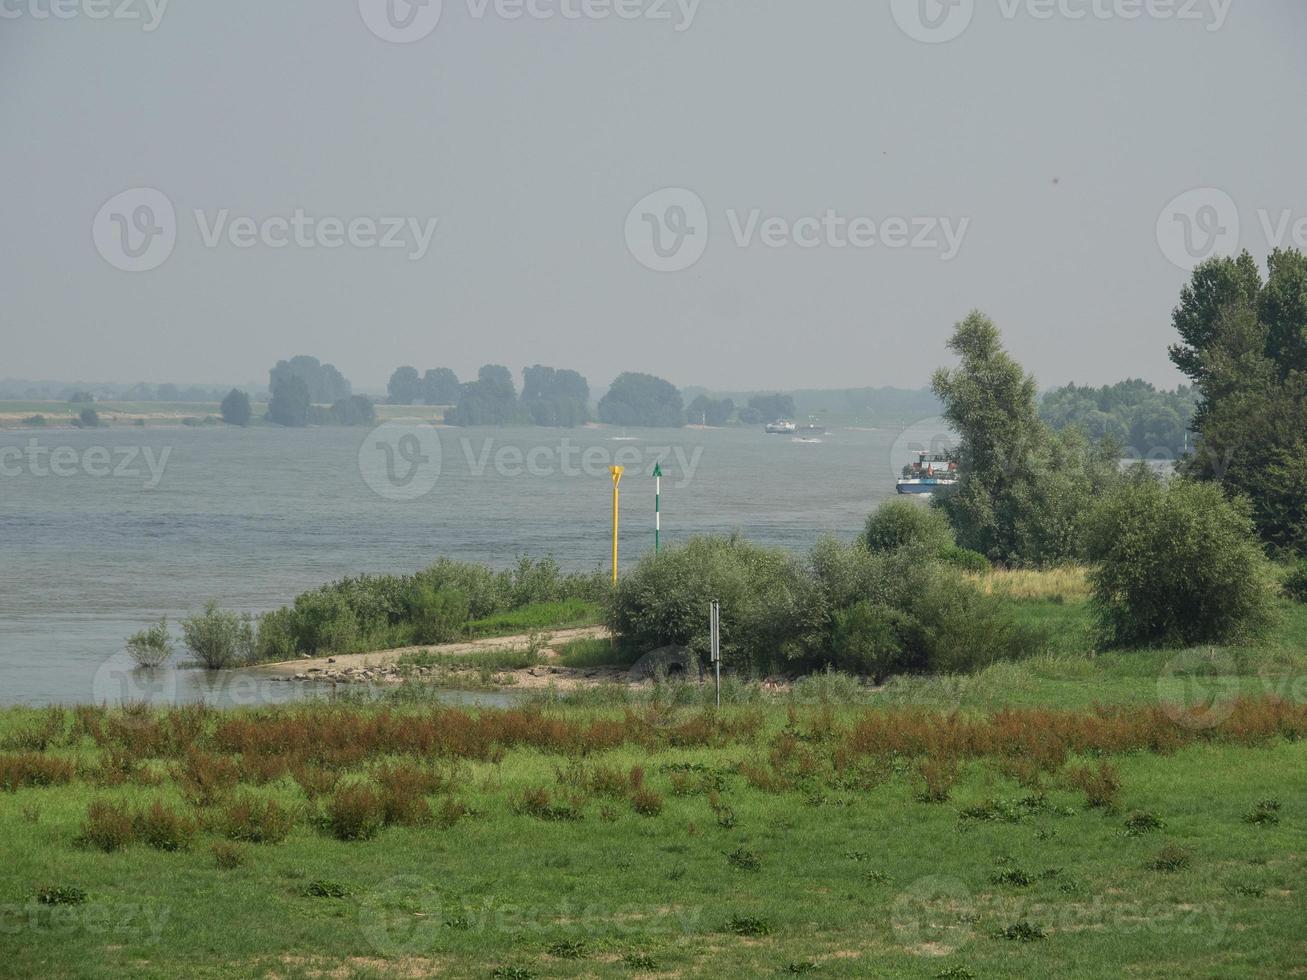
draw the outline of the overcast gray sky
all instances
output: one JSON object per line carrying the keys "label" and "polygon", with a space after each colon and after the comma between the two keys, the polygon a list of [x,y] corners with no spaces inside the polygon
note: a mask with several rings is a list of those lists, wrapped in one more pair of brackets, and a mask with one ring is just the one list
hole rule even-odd
{"label": "overcast gray sky", "polygon": [[721,389],[926,384],[952,324],[977,306],[998,320],[1014,353],[1047,384],[1114,381],[1132,375],[1171,385],[1169,314],[1193,257],[1238,243],[1264,258],[1272,240],[1307,236],[1307,98],[1307,5],[1298,0],[977,0],[702,0],[446,0],[415,8],[400,0],[126,0],[0,0],[0,164],[5,190],[0,207],[0,377],[223,383],[263,378],[275,359],[306,352],[337,364],[359,387],[382,385],[395,365],[449,366],[465,377],[486,361],[578,367],[598,387],[628,369]]}

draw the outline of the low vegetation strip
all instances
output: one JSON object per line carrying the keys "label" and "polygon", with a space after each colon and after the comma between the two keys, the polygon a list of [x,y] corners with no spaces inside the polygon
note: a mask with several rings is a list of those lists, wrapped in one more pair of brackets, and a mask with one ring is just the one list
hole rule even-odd
{"label": "low vegetation strip", "polygon": [[1307,706],[1272,697],[1237,698],[1198,720],[1156,704],[1057,710],[950,711],[805,705],[792,697],[724,709],[676,708],[676,685],[643,706],[472,710],[424,705],[309,704],[224,712],[205,707],[15,710],[0,713],[0,837],[8,842],[0,917],[17,974],[149,975],[529,976],[628,976],[634,973],[756,975],[819,970],[821,975],[954,976],[1012,972],[1106,976],[1185,961],[1195,975],[1256,976],[1301,962],[1298,885],[1307,864],[1291,843],[1304,818],[1286,786],[1300,770]]}

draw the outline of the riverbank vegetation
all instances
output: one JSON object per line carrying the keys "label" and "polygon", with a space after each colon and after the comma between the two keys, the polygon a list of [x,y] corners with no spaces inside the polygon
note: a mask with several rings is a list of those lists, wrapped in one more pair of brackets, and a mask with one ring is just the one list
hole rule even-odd
{"label": "riverbank vegetation", "polygon": [[815,678],[787,695],[733,683],[720,713],[705,706],[699,685],[660,684],[627,707],[554,702],[508,711],[358,700],[261,709],[11,709],[0,713],[0,833],[9,842],[0,905],[9,968],[17,975],[262,977],[268,975],[519,977],[676,975],[977,976],[1000,974],[1103,976],[1143,972],[1244,977],[1287,974],[1305,956],[1298,883],[1307,867],[1293,845],[1304,818],[1286,787],[1298,780],[1307,712],[1265,690],[1204,705],[1202,715],[1155,701],[1156,681],[1122,659],[1078,678],[1054,679],[1067,706],[1028,705],[1029,687],[977,677],[994,703],[978,710],[971,685],[887,689],[878,695]]}

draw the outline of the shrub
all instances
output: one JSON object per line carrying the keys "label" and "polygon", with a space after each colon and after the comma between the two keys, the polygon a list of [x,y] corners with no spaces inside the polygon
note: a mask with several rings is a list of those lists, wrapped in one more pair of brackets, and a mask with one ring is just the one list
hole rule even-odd
{"label": "shrub", "polygon": [[1284,581],[1284,591],[1288,597],[1299,603],[1307,603],[1307,559],[1299,559],[1289,572]]}
{"label": "shrub", "polygon": [[418,584],[409,600],[408,614],[413,628],[412,641],[417,644],[437,644],[451,642],[457,639],[469,619],[469,603],[466,595],[458,589],[452,588],[437,589],[428,584]]}
{"label": "shrub", "polygon": [[1047,640],[1038,628],[1020,623],[1009,606],[979,591],[954,568],[929,559],[910,547],[891,553],[872,553],[861,541],[850,546],[826,538],[816,546],[809,560],[829,623],[825,646],[820,650],[819,659],[841,670],[873,675],[878,681],[899,672],[957,672],[977,669],[1003,659],[1019,659],[1037,652]]}
{"label": "shrub", "polygon": [[1097,564],[1091,573],[1095,606],[1106,641],[1115,646],[1185,646],[1242,641],[1262,635],[1274,621],[1271,568],[1261,549],[1247,502],[1226,500],[1219,486],[1176,479],[1167,485],[1149,476],[1133,479],[1103,500],[1090,517],[1086,551]]}
{"label": "shrub", "polygon": [[913,546],[928,555],[937,555],[955,546],[954,534],[946,516],[940,510],[908,500],[894,499],[884,503],[867,518],[863,538],[872,552],[887,552]]}
{"label": "shrub", "polygon": [[911,627],[910,617],[898,610],[862,600],[850,608],[836,611],[833,616],[831,642],[832,665],[837,669],[859,675],[869,675],[879,683],[891,675],[909,669],[910,659],[902,637]]}
{"label": "shrub", "polygon": [[696,537],[683,545],[645,556],[624,578],[612,596],[608,621],[624,647],[643,653],[668,645],[688,647],[703,662],[709,658],[709,602],[715,598],[721,602],[721,638],[723,659],[730,665],[765,672],[783,662],[801,659],[821,631],[821,611],[812,581],[799,562],[782,550],[759,547],[735,535]]}
{"label": "shrub", "polygon": [[145,668],[157,668],[167,661],[173,651],[165,616],[155,624],[129,637],[126,642],[126,647],[129,654],[138,665]]}
{"label": "shrub", "polygon": [[82,825],[82,837],[90,844],[106,852],[112,852],[123,849],[136,840],[136,826],[131,814],[126,806],[105,800],[95,800],[89,805],[86,817]]}
{"label": "shrub", "polygon": [[1174,843],[1166,845],[1147,866],[1152,870],[1169,873],[1185,870],[1190,866],[1191,856],[1189,852]]}
{"label": "shrub", "polygon": [[80,905],[85,903],[88,897],[84,890],[75,886],[56,886],[39,886],[35,891],[35,897],[38,903],[49,906],[72,905]]}
{"label": "shrub", "polygon": [[658,816],[662,812],[663,804],[663,797],[658,793],[650,788],[642,786],[631,793],[632,809],[638,814],[648,817]]}
{"label": "shrub", "polygon": [[962,571],[978,574],[991,571],[993,567],[988,559],[981,553],[957,546],[942,550],[938,556],[939,560]]}
{"label": "shrub", "polygon": [[1101,762],[1097,768],[1081,767],[1070,772],[1069,777],[1071,784],[1085,793],[1087,805],[1093,808],[1099,808],[1111,811],[1115,809],[1121,788],[1120,778],[1111,763]]}
{"label": "shrub", "polygon": [[261,800],[247,793],[236,799],[221,811],[217,821],[220,832],[231,840],[253,843],[281,843],[289,835],[294,823],[293,814],[273,800]]}
{"label": "shrub", "polygon": [[151,806],[137,814],[135,820],[136,835],[144,842],[152,848],[165,851],[179,851],[189,849],[196,830],[195,821],[156,801]]}
{"label": "shrub", "polygon": [[213,602],[208,602],[202,613],[191,616],[181,621],[184,639],[188,648],[206,668],[211,670],[226,669],[252,659],[254,640],[253,623],[249,616],[242,617],[233,612],[222,610]]}
{"label": "shrub", "polygon": [[224,870],[234,870],[244,865],[247,859],[247,853],[246,849],[236,844],[224,841],[220,841],[212,844],[210,849],[218,868]]}
{"label": "shrub", "polygon": [[380,793],[369,784],[353,783],[338,788],[327,803],[326,822],[332,834],[342,841],[369,840],[377,835],[386,822],[386,806]]}
{"label": "shrub", "polygon": [[11,792],[27,787],[49,786],[70,783],[74,773],[74,765],[69,761],[33,752],[0,755],[0,789]]}

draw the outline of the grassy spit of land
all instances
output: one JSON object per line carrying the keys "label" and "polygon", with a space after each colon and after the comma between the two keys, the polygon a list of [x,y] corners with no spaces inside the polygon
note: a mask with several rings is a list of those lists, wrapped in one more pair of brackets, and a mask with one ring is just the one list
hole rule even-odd
{"label": "grassy spit of land", "polygon": [[[463,711],[434,704],[421,685],[318,704],[234,711],[10,710],[0,714],[0,931],[6,951],[0,973],[17,976],[278,977],[340,976],[569,977],[788,975],[930,977],[1291,976],[1307,959],[1303,897],[1307,711],[1302,705],[1307,613],[1293,606],[1278,637],[1259,648],[1089,655],[1090,621],[1074,577],[994,581],[1027,616],[1057,626],[1058,649],[966,677],[899,679],[876,690],[838,675],[806,679],[779,692],[731,678],[720,713],[698,684],[534,692],[512,711]],[[1172,665],[1196,658],[1214,667],[1208,689],[1172,685]],[[597,644],[569,653],[599,661]]]}

